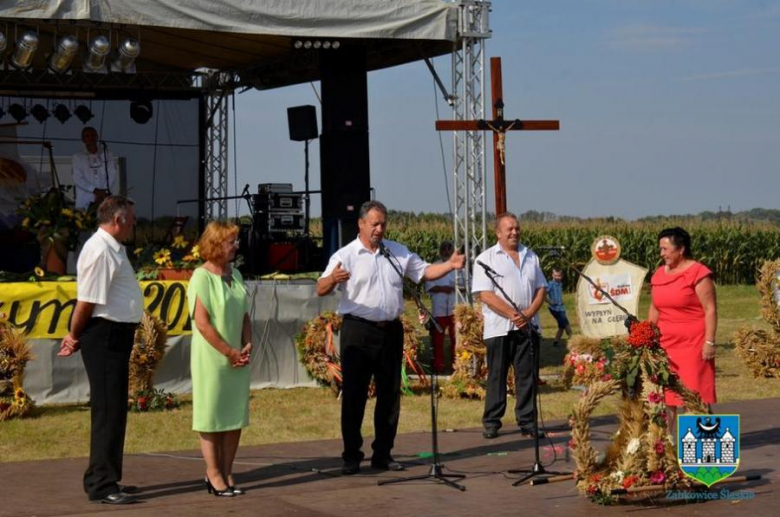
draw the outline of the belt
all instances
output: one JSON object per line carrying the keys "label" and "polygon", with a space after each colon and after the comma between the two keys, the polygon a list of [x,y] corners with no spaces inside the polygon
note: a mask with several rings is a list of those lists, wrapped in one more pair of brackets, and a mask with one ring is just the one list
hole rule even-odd
{"label": "belt", "polygon": [[384,328],[399,322],[399,319],[390,320],[384,321],[376,321],[370,320],[350,314],[346,314],[342,316],[344,320],[350,320],[359,322],[371,325],[378,328]]}
{"label": "belt", "polygon": [[120,328],[130,329],[134,330],[138,327],[139,323],[131,322],[121,322],[110,320],[100,317],[91,318],[97,322],[103,323],[107,323]]}

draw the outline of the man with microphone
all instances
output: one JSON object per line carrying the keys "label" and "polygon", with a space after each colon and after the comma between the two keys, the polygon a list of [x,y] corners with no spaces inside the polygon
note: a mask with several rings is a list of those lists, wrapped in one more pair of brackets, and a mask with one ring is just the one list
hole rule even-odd
{"label": "man with microphone", "polygon": [[[486,345],[488,374],[485,404],[483,415],[484,438],[491,439],[497,437],[507,405],[506,383],[509,366],[513,366],[515,374],[515,418],[524,436],[533,436],[534,415],[532,395],[535,376],[532,348],[540,340],[539,311],[545,299],[546,281],[536,254],[519,242],[519,222],[516,216],[505,212],[497,217],[496,226],[497,244],[480,254],[477,258],[473,274],[472,293],[480,297],[484,321],[483,337]],[[505,295],[494,285],[489,276],[503,289]]]}
{"label": "man with microphone", "polygon": [[75,208],[81,210],[97,209],[101,202],[111,194],[111,186],[115,184],[118,174],[113,155],[108,151],[104,142],[100,141],[96,129],[87,125],[82,131],[82,140],[86,149],[72,156],[72,170],[75,189]]}
{"label": "man with microphone", "polygon": [[387,208],[379,201],[368,201],[361,206],[358,221],[359,233],[356,239],[334,253],[317,284],[317,294],[324,297],[337,288],[342,293],[337,312],[344,317],[340,335],[340,356],[343,382],[342,392],[341,428],[344,447],[342,474],[349,475],[358,473],[364,455],[361,449],[363,442],[361,431],[370,381],[374,377],[376,392],[376,406],[374,415],[375,433],[372,449],[371,467],[380,470],[404,470],[403,466],[391,457],[400,412],[401,378],[404,334],[400,318],[404,309],[402,275],[417,283],[423,280],[435,280],[464,265],[464,256],[456,251],[447,261],[430,265],[401,244],[384,239],[387,223]]}

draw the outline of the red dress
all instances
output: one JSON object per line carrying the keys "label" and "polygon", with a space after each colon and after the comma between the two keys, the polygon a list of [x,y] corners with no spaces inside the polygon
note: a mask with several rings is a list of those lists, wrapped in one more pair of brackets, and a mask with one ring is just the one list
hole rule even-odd
{"label": "red dress", "polygon": [[[716,403],[714,360],[706,361],[701,357],[705,339],[705,313],[695,291],[696,283],[713,273],[701,263],[695,263],[678,274],[667,274],[662,266],[655,272],[651,280],[653,304],[658,312],[658,326],[661,332],[661,345],[667,353],[672,371],[678,374],[683,384],[688,388],[699,393],[704,403]],[[685,405],[680,397],[667,390],[665,394],[666,405],[679,406]]]}

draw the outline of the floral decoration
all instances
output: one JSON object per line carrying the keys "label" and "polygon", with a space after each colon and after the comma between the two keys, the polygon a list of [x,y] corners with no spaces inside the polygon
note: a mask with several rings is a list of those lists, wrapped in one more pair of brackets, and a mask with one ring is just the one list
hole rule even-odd
{"label": "floral decoration", "polygon": [[26,365],[32,358],[29,344],[23,330],[12,325],[0,319],[0,421],[18,417],[22,417],[29,413],[34,406],[34,402],[27,394],[23,387],[24,371]]}
{"label": "floral decoration", "polygon": [[21,223],[22,227],[34,233],[41,244],[60,242],[64,244],[67,250],[75,250],[78,246],[80,232],[93,230],[95,226],[95,220],[94,215],[88,212],[75,209],[74,204],[67,196],[67,192],[70,187],[62,186],[58,188],[52,188],[44,192],[32,195],[23,201],[17,210],[18,214],[24,218]]}
{"label": "floral decoration", "polygon": [[203,263],[198,246],[195,240],[189,241],[182,235],[177,235],[171,243],[166,245],[151,245],[136,247],[133,253],[138,280],[146,280],[157,279],[161,269],[192,270],[199,266]]}

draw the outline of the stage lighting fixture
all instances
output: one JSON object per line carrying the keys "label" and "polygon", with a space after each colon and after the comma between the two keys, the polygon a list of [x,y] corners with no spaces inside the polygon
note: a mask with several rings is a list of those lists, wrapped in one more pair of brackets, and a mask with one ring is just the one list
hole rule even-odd
{"label": "stage lighting fixture", "polygon": [[305,49],[310,49],[312,46],[312,42],[307,40],[308,41],[305,41],[303,45]]}
{"label": "stage lighting fixture", "polygon": [[331,42],[329,41],[324,41],[322,45],[323,49],[329,49],[331,46]]}
{"label": "stage lighting fixture", "polygon": [[293,45],[295,49],[299,49],[303,47],[303,41],[299,40],[296,40]]}
{"label": "stage lighting fixture", "polygon": [[84,62],[85,70],[91,72],[105,72],[105,62],[110,50],[110,44],[108,39],[104,35],[99,35],[92,40],[89,46],[88,53]]}
{"label": "stage lighting fixture", "polygon": [[63,124],[71,118],[71,114],[67,106],[63,104],[58,104],[55,108],[53,112],[53,116],[61,123]]}
{"label": "stage lighting fixture", "polygon": [[8,112],[18,123],[25,119],[28,115],[26,108],[22,105],[15,103],[10,106]]}
{"label": "stage lighting fixture", "polygon": [[75,110],[74,113],[79,120],[84,124],[85,124],[94,117],[91,111],[87,106],[83,105],[78,105]]}
{"label": "stage lighting fixture", "polygon": [[338,49],[340,46],[340,42],[338,41],[334,41],[332,44],[332,48],[334,49]]}
{"label": "stage lighting fixture", "polygon": [[118,49],[118,54],[112,65],[112,70],[124,72],[135,72],[134,65],[136,59],[140,54],[140,44],[138,40],[133,38],[127,38],[120,46]]}
{"label": "stage lighting fixture", "polygon": [[313,48],[316,49],[317,49],[321,48],[322,44],[322,42],[318,40],[317,40],[313,42]]}
{"label": "stage lighting fixture", "polygon": [[60,73],[64,73],[69,69],[72,62],[78,51],[79,44],[77,39],[70,35],[66,35],[60,39],[60,40],[55,51],[49,59],[48,64],[49,68],[55,72]]}
{"label": "stage lighting fixture", "polygon": [[22,35],[16,42],[16,48],[11,58],[11,62],[16,68],[25,70],[31,66],[34,54],[36,52],[39,42],[37,34],[32,31],[25,31]]}
{"label": "stage lighting fixture", "polygon": [[153,114],[153,107],[150,101],[133,101],[130,105],[130,115],[133,121],[139,124],[145,124],[149,121]]}
{"label": "stage lighting fixture", "polygon": [[30,114],[40,123],[44,123],[48,119],[50,115],[48,111],[42,104],[37,104],[30,110]]}

